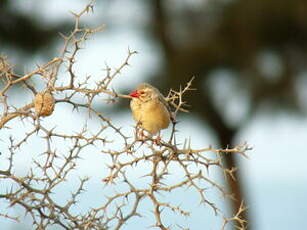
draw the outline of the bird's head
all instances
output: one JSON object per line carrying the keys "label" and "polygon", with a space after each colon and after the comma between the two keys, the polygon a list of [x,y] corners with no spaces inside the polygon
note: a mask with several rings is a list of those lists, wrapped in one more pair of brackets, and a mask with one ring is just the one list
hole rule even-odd
{"label": "bird's head", "polygon": [[144,102],[150,101],[151,100],[157,97],[158,97],[159,93],[155,92],[158,91],[152,86],[146,83],[139,84],[136,90],[131,92],[129,95],[134,98],[138,99]]}

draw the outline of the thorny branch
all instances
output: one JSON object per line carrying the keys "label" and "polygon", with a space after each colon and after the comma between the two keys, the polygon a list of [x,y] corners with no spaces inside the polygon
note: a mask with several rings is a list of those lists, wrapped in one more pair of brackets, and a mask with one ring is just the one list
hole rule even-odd
{"label": "thorny branch", "polygon": [[[217,169],[232,176],[235,169],[227,169],[222,165],[221,154],[238,154],[244,156],[250,148],[245,144],[226,149],[216,149],[212,147],[197,149],[192,148],[191,140],[187,140],[182,144],[176,142],[176,119],[174,119],[172,132],[169,141],[161,140],[158,145],[150,136],[140,140],[135,134],[131,138],[132,128],[128,134],[114,123],[111,118],[100,112],[94,105],[99,96],[107,96],[107,102],[113,102],[119,98],[131,98],[127,95],[118,93],[111,88],[112,82],[129,64],[130,58],[138,52],[129,50],[127,57],[118,68],[112,69],[107,66],[106,73],[97,83],[89,75],[83,80],[75,73],[76,57],[84,42],[93,34],[102,30],[103,25],[93,29],[81,27],[81,17],[94,10],[92,1],[79,14],[73,13],[75,24],[73,31],[67,36],[63,35],[64,43],[62,51],[59,56],[23,76],[14,73],[13,67],[4,56],[0,58],[0,78],[3,85],[0,91],[2,111],[0,122],[0,130],[5,136],[1,135],[0,179],[5,188],[0,190],[0,201],[8,201],[7,211],[0,210],[0,217],[20,222],[20,217],[13,216],[10,211],[15,207],[21,207],[31,219],[36,229],[48,229],[52,226],[56,226],[60,229],[120,229],[133,218],[143,218],[144,202],[150,203],[152,208],[148,207],[153,214],[152,226],[163,230],[176,228],[176,223],[171,223],[164,215],[167,209],[183,216],[189,216],[193,211],[186,206],[174,203],[171,198],[181,189],[186,188],[199,197],[200,204],[211,208],[216,215],[220,215],[223,220],[222,230],[231,222],[243,230],[246,223],[239,215],[245,210],[244,204],[233,217],[226,217],[216,204],[207,197],[207,189],[213,189],[227,198],[232,196],[208,175],[210,170]],[[108,173],[101,181],[102,186],[115,189],[114,193],[108,193],[105,199],[101,198],[98,206],[94,208],[90,207],[83,213],[76,213],[74,209],[80,198],[86,191],[85,185],[91,178],[85,177],[79,179],[79,184],[63,203],[58,200],[57,193],[62,191],[78,166],[83,154],[89,154],[88,149],[94,145],[97,151],[110,159],[105,168],[101,167]],[[80,131],[73,130],[60,131],[54,123],[51,128],[43,116],[51,116],[57,112],[52,110],[61,103],[70,104],[75,112],[86,110],[98,125],[96,130],[88,129],[86,121]],[[173,109],[174,118],[181,111],[187,112],[184,95],[192,90],[192,79],[178,91],[171,89],[166,99]],[[29,91],[35,99],[18,108],[10,101],[10,91],[17,84],[22,84],[25,90]],[[20,154],[33,154],[33,161],[26,175],[21,176],[16,174],[16,157]],[[33,144],[34,139],[41,139],[44,149],[35,154],[35,147],[32,153],[25,150],[27,146]],[[146,170],[141,177],[145,183],[139,183],[132,175],[144,166]],[[45,88],[40,93],[30,79],[45,82]],[[24,132],[21,137],[15,134],[22,120],[24,125]],[[57,141],[65,142],[65,147],[57,146]],[[175,179],[169,180],[170,175],[176,175]],[[111,144],[116,143],[116,148]],[[120,191],[115,190],[119,187]]]}

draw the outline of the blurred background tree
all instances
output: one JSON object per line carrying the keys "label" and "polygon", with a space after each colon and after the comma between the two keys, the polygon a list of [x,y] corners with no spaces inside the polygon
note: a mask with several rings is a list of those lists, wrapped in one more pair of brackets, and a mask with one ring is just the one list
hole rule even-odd
{"label": "blurred background tree", "polygon": [[[252,117],[257,111],[259,107],[264,106],[274,111],[281,109],[287,109],[298,112],[302,110],[297,89],[297,85],[300,75],[306,71],[307,49],[307,21],[305,16],[307,11],[307,2],[299,0],[289,1],[264,0],[206,1],[180,1],[181,5],[176,1],[170,1],[154,0],[151,7],[153,13],[152,28],[153,39],[162,49],[164,56],[163,74],[156,76],[155,83],[159,78],[162,85],[168,88],[176,85],[183,84],[188,75],[193,75],[197,76],[194,83],[199,90],[187,100],[192,106],[193,113],[197,113],[200,119],[207,123],[222,146],[232,145],[237,134],[240,130]],[[240,178],[240,170],[236,174],[237,180],[228,179],[231,190],[235,195],[236,199],[233,203],[234,211],[238,209],[241,201],[247,199]],[[230,168],[238,166],[234,155],[228,155],[225,159],[226,165]],[[236,94],[240,99],[234,99]]]}
{"label": "blurred background tree", "polygon": [[[265,109],[272,112],[284,110],[291,112],[300,113],[306,109],[299,88],[304,79],[306,71],[307,37],[307,2],[302,0],[283,1],[273,0],[220,0],[216,1],[204,0],[161,0],[141,1],[130,1],[141,5],[148,15],[149,20],[141,21],[143,33],[160,52],[161,56],[161,66],[150,78],[155,85],[166,91],[170,88],[185,83],[192,75],[196,76],[194,84],[198,90],[187,100],[191,106],[191,111],[210,127],[211,131],[218,141],[220,148],[235,144],[235,137],[244,126],[249,122],[259,109]],[[65,31],[68,22],[64,21],[50,27],[42,24],[34,15],[26,14],[14,9],[13,1],[2,0],[0,7],[0,39],[1,47],[14,50],[19,50],[29,56],[47,50],[46,55],[52,55],[51,49],[47,49],[58,37],[58,31]],[[232,203],[233,210],[237,210],[241,200],[248,200],[241,182],[240,169],[236,173],[237,180],[228,179],[228,183],[236,199]],[[225,158],[225,162],[229,168],[238,166],[237,159],[230,155]],[[109,6],[120,1],[107,2],[98,0],[97,5]],[[108,19],[111,25],[113,19],[111,15]],[[250,228],[253,222],[249,219]]]}
{"label": "blurred background tree", "polygon": [[31,59],[36,55],[40,55],[43,57],[52,57],[56,51],[47,47],[53,47],[50,45],[55,45],[55,41],[59,39],[59,33],[68,29],[71,23],[64,21],[59,23],[46,26],[40,18],[38,18],[35,11],[31,14],[27,14],[21,10],[16,5],[16,1],[5,0],[1,0],[0,7],[0,35],[1,53],[5,50],[9,50],[15,54],[15,56],[10,55],[10,58],[14,58],[18,64],[15,68],[21,73],[23,70],[22,66],[27,62],[27,59]]}

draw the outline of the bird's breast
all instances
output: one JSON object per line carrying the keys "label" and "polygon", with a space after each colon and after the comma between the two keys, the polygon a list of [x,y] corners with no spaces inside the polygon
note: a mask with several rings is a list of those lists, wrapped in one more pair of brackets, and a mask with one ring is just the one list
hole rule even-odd
{"label": "bird's breast", "polygon": [[133,116],[136,121],[141,123],[142,128],[153,134],[157,133],[159,131],[168,127],[170,122],[170,118],[169,113],[165,107],[161,102],[156,100],[147,102],[141,102],[136,100],[132,100],[130,105],[132,110]]}

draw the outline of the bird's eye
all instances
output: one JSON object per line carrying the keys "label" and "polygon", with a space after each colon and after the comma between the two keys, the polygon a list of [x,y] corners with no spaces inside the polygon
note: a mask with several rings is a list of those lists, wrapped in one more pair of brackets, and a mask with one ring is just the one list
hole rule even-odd
{"label": "bird's eye", "polygon": [[146,93],[143,91],[138,92],[142,95],[144,95]]}

